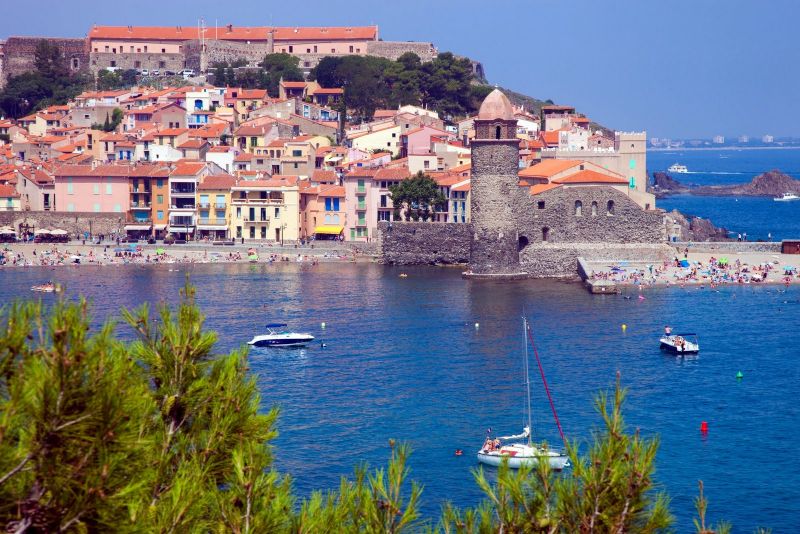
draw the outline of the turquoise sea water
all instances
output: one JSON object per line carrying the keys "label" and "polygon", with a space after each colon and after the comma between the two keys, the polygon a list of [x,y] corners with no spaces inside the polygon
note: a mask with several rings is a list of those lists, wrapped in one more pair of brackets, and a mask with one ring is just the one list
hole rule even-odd
{"label": "turquoise sea water", "polygon": [[[626,411],[628,426],[661,439],[656,478],[671,495],[677,533],[690,531],[698,478],[704,480],[711,520],[732,520],[736,532],[751,532],[758,524],[772,527],[776,533],[800,530],[800,472],[797,468],[800,378],[796,332],[800,331],[800,287],[725,287],[720,290],[665,288],[646,291],[644,300],[590,295],[578,285],[548,281],[501,283],[464,281],[456,269],[405,268],[409,278],[399,278],[400,269],[375,265],[325,264],[314,267],[290,265],[188,265],[210,328],[220,331],[219,350],[241,346],[267,322],[285,320],[298,331],[309,331],[321,341],[304,350],[254,349],[250,356],[265,406],[281,406],[276,455],[279,469],[292,474],[298,493],[332,488],[361,461],[382,466],[389,455],[389,437],[412,444],[411,476],[424,485],[423,512],[435,519],[446,499],[460,506],[475,505],[482,496],[472,480],[476,452],[489,426],[498,432],[518,432],[522,424],[521,313],[529,315],[564,430],[571,439],[587,439],[599,422],[591,401],[598,390],[612,386],[617,370],[630,391]],[[169,272],[166,266],[123,266],[112,269],[85,266],[53,269],[8,269],[0,271],[0,302],[31,297],[30,286],[51,278],[67,285],[69,299],[82,292],[92,300],[96,316],[116,315],[120,306],[176,299],[186,272]],[[658,337],[665,324],[698,332],[702,351],[697,358],[678,359],[658,351]],[[534,375],[534,427],[538,435],[556,444],[559,438],[543,391]],[[698,431],[702,420],[710,424],[707,436]],[[465,456],[453,456],[456,448],[465,450]]]}
{"label": "turquoise sea water", "polygon": [[[702,185],[714,185],[747,183],[759,174],[776,168],[800,180],[800,149],[754,149],[750,150],[716,150],[648,151],[648,172],[664,171],[675,162],[686,165],[690,172],[686,174],[673,174],[672,177],[683,183]],[[788,202],[774,202],[772,198],[754,197],[705,197],[686,195],[678,195],[657,200],[657,206],[668,210],[677,209],[685,213],[708,218],[717,225],[728,228],[734,234],[746,232],[749,240],[766,240],[771,232],[773,240],[800,238],[800,201]]]}

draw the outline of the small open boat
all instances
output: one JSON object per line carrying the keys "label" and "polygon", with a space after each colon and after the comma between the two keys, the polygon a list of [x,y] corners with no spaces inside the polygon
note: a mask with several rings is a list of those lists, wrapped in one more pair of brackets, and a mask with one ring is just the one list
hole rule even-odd
{"label": "small open boat", "polygon": [[677,354],[697,354],[699,351],[699,344],[697,334],[691,333],[684,333],[680,334],[675,334],[663,335],[660,340],[660,348],[669,352]]}
{"label": "small open boat", "polygon": [[309,343],[315,339],[312,335],[305,333],[297,333],[277,330],[288,325],[284,323],[271,323],[266,325],[268,334],[265,334],[256,336],[247,343],[252,346],[263,347],[292,347],[303,346]]}
{"label": "small open boat", "polygon": [[50,283],[36,285],[32,286],[31,290],[35,292],[58,292],[62,289],[60,285],[49,282]]}

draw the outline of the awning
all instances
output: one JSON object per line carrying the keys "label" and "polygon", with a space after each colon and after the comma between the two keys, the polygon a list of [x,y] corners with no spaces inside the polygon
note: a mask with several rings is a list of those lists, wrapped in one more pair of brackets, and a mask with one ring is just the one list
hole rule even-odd
{"label": "awning", "polygon": [[326,225],[321,226],[317,226],[315,229],[315,234],[338,235],[342,233],[344,229],[344,226]]}
{"label": "awning", "polygon": [[125,225],[125,230],[128,231],[147,231],[151,229],[151,225],[147,224],[133,224],[129,225]]}
{"label": "awning", "polygon": [[205,230],[222,231],[227,230],[228,227],[224,225],[198,225],[197,228],[199,230]]}
{"label": "awning", "polygon": [[169,210],[169,214],[172,215],[182,216],[183,215],[194,215],[195,213],[195,209],[189,208],[170,208]]}
{"label": "awning", "polygon": [[167,226],[166,224],[159,224],[154,226],[154,229],[158,231],[164,230],[168,227]]}

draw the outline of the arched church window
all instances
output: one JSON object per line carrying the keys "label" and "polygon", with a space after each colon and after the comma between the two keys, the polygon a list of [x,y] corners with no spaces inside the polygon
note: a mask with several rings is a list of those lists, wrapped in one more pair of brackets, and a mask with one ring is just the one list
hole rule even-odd
{"label": "arched church window", "polygon": [[549,228],[547,227],[543,227],[542,230],[542,240],[543,242],[547,242],[549,237]]}
{"label": "arched church window", "polygon": [[610,216],[614,215],[614,208],[615,208],[613,200],[609,200],[607,204],[607,215]]}
{"label": "arched church window", "polygon": [[495,131],[495,138],[499,140],[500,138],[501,140],[501,126],[496,126]]}
{"label": "arched church window", "polygon": [[576,200],[575,203],[575,216],[579,217],[582,216],[582,203],[580,200]]}
{"label": "arched church window", "polygon": [[594,200],[591,204],[591,215],[593,216],[597,216],[598,207],[598,203],[595,201]]}

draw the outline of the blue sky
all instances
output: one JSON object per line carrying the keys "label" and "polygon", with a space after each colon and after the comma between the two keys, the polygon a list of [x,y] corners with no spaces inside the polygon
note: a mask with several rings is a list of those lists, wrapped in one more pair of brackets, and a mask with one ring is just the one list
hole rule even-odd
{"label": "blue sky", "polygon": [[91,24],[191,25],[204,16],[208,24],[269,25],[351,25],[378,24],[384,40],[431,40],[441,51],[450,50],[482,61],[490,81],[533,96],[575,106],[595,120],[621,130],[647,130],[651,137],[709,137],[713,135],[800,135],[800,100],[797,89],[800,79],[800,48],[796,28],[800,15],[800,0],[461,0],[407,0],[392,3],[379,0],[277,2],[272,0],[138,0],[128,8],[106,0],[44,0],[36,5],[44,7],[32,12],[30,3],[19,0],[4,0],[0,38],[12,35],[84,36]]}

